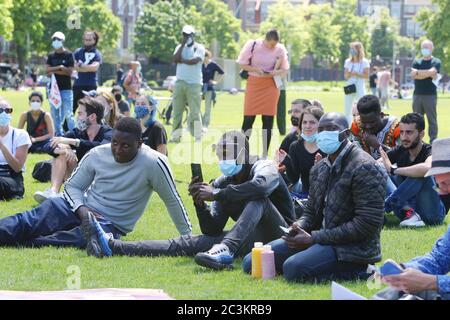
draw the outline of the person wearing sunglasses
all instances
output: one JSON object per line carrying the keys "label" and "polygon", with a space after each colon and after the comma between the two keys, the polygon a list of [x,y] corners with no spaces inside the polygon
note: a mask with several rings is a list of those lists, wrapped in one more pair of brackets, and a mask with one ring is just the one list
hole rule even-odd
{"label": "person wearing sunglasses", "polygon": [[22,198],[24,193],[24,185],[22,173],[25,169],[24,165],[28,154],[28,150],[31,145],[31,141],[27,132],[21,129],[18,129],[11,126],[11,121],[13,109],[7,101],[0,98],[0,200],[7,200],[15,198]]}

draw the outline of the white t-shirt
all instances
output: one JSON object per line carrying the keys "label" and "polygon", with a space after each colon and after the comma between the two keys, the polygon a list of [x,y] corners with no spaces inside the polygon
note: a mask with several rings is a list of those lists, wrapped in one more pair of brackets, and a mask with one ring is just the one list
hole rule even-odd
{"label": "white t-shirt", "polygon": [[[349,59],[346,60],[344,66],[345,70],[349,72],[356,72],[363,75],[364,69],[369,68],[370,68],[370,65],[369,61],[365,58],[364,58],[359,62],[353,62]],[[356,86],[357,93],[364,93],[365,91],[365,79],[356,77],[350,77],[347,81],[347,85],[353,84],[357,85]]]}
{"label": "white t-shirt", "polygon": [[[29,135],[25,130],[14,128],[10,126],[8,132],[5,137],[0,137],[0,139],[10,152],[14,155],[16,154],[16,149],[26,144],[29,148],[32,144]],[[0,151],[0,165],[6,165],[8,164],[5,157],[4,158],[3,152]],[[25,165],[22,169],[22,171],[25,171]],[[14,136],[13,134],[14,131]]]}
{"label": "white t-shirt", "polygon": [[[190,47],[186,46],[185,45],[182,51],[182,59],[189,60],[200,57],[201,61],[194,65],[190,65],[182,63],[178,63],[176,67],[176,76],[177,80],[182,80],[190,84],[203,84],[202,75],[202,65],[205,55],[205,49],[203,45],[196,43]],[[178,45],[175,50],[174,54],[176,53],[181,45]]]}

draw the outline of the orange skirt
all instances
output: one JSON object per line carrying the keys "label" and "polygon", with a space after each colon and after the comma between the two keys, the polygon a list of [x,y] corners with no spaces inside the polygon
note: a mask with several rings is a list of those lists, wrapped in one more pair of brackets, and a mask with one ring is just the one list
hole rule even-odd
{"label": "orange skirt", "polygon": [[273,78],[269,77],[259,77],[249,76],[247,81],[245,97],[244,108],[244,116],[262,115],[273,116],[277,113],[277,107],[280,91],[276,86]]}

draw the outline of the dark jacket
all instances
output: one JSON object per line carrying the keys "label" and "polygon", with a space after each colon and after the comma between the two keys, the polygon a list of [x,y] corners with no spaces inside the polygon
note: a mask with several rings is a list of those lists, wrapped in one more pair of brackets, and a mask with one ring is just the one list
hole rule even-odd
{"label": "dark jacket", "polygon": [[[93,148],[98,146],[104,144],[110,143],[112,138],[112,128],[107,125],[101,125],[98,133],[92,142],[90,141],[86,130],[82,131],[77,128],[74,129],[65,133],[63,137],[75,139],[80,139],[80,143],[79,147],[70,146],[76,151],[77,159],[81,160],[86,153]],[[55,148],[50,147],[51,141],[44,146],[44,150],[52,156],[57,157],[58,155],[54,153]]]}
{"label": "dark jacket", "polygon": [[370,155],[354,144],[348,143],[341,152],[332,166],[326,157],[312,168],[310,178],[311,183],[309,197],[304,214],[299,220],[300,226],[312,235],[313,242],[322,245],[331,245],[336,249],[338,260],[342,261],[366,264],[381,261],[381,253],[380,234],[383,224],[387,174]]}
{"label": "dark jacket", "polygon": [[212,210],[210,206],[200,207],[196,206],[197,215],[199,219],[199,223],[203,234],[212,236],[216,236],[222,233],[227,222],[230,217],[237,222],[241,213],[239,210],[228,212],[227,207],[235,206],[235,204],[240,203],[244,204],[252,200],[269,199],[281,214],[288,225],[292,224],[295,220],[295,214],[292,200],[289,193],[287,186],[273,162],[269,160],[258,160],[252,165],[248,165],[243,168],[246,170],[246,180],[237,184],[233,177],[222,176],[216,179],[212,184],[213,188],[220,189],[216,195],[216,203],[212,203],[212,208],[225,208],[222,210]]}

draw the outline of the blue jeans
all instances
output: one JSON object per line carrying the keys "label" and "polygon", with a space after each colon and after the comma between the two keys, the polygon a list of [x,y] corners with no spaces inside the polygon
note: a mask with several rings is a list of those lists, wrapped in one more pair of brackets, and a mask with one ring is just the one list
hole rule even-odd
{"label": "blue jeans", "polygon": [[[278,274],[283,274],[287,281],[312,281],[343,280],[350,280],[360,278],[367,278],[367,264],[359,264],[348,262],[344,262],[338,261],[336,253],[333,247],[316,244],[303,251],[289,248],[284,240],[278,239],[269,244],[274,252],[275,256],[275,267]],[[243,268],[244,272],[251,273],[251,252],[243,259]]]}
{"label": "blue jeans", "polygon": [[415,178],[395,176],[390,177],[397,187],[393,192],[389,193],[389,187],[385,204],[385,211],[388,212],[393,211],[400,220],[404,219],[404,214],[402,211],[403,208],[408,207],[412,208],[418,213],[425,224],[432,225],[441,224],[445,217],[446,211],[438,193],[432,188],[436,185],[433,177]]}
{"label": "blue jeans", "polygon": [[51,114],[54,122],[55,130],[55,136],[62,136],[64,133],[63,129],[63,125],[64,121],[67,121],[68,129],[72,131],[75,127],[75,122],[73,112],[73,90],[60,90],[61,98],[61,105],[58,109],[50,103],[51,109]]}
{"label": "blue jeans", "polygon": [[[0,246],[15,246],[19,245],[28,246],[72,246],[80,248],[86,248],[86,241],[82,234],[80,225],[81,221],[77,215],[72,210],[68,203],[62,197],[48,199],[34,209],[1,219],[0,220]],[[123,234],[116,229],[112,223],[104,219],[98,219],[102,227],[107,233],[112,233],[116,240]]]}

